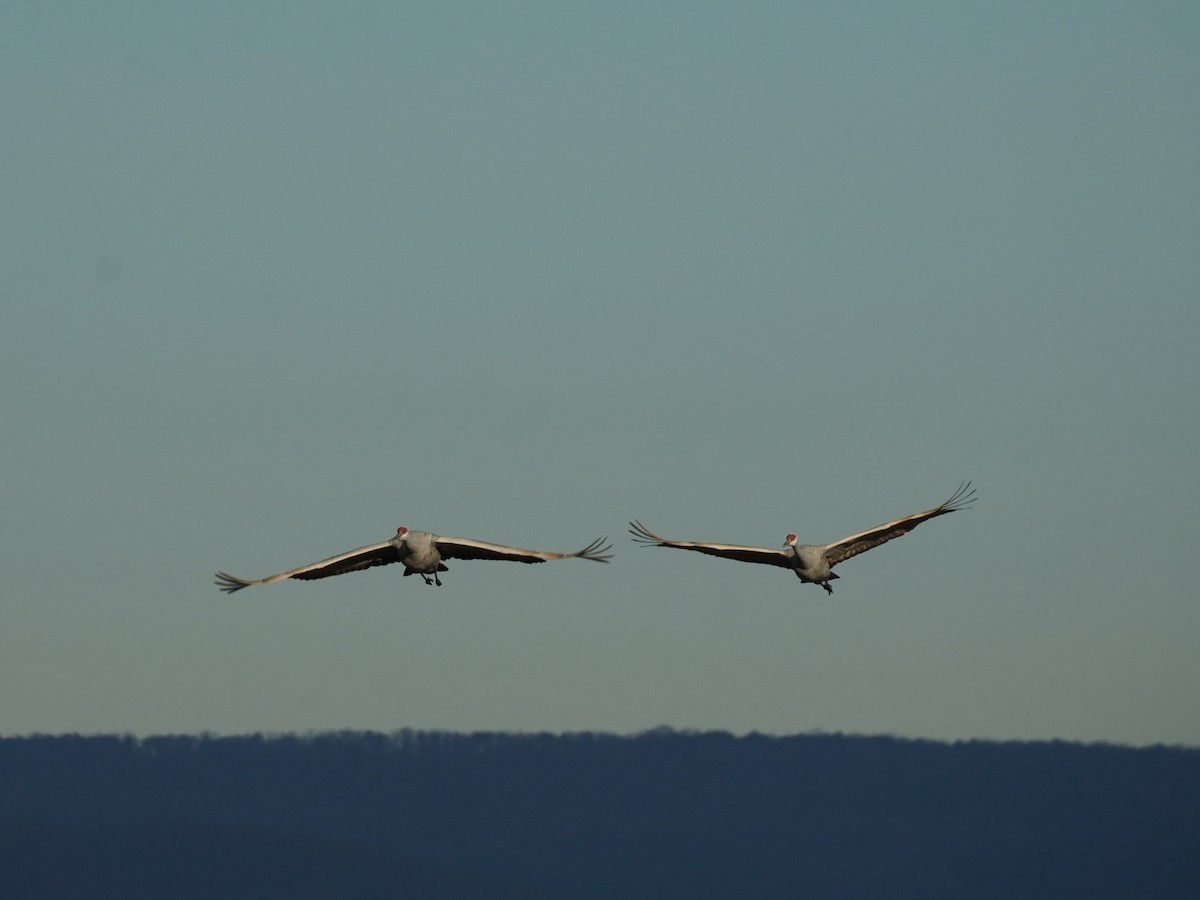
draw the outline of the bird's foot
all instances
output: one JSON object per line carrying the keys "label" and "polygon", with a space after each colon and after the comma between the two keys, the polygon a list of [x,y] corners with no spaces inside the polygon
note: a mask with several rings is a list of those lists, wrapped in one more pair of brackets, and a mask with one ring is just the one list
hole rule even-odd
{"label": "bird's foot", "polygon": [[435,573],[433,577],[435,585],[440,587],[442,584],[437,574]]}
{"label": "bird's foot", "polygon": [[821,583],[822,588],[828,593],[826,594],[832,595],[833,590],[830,584],[826,581]]}

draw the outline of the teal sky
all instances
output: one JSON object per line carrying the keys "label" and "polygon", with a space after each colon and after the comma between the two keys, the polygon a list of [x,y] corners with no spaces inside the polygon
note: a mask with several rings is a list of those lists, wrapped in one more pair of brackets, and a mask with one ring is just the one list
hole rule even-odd
{"label": "teal sky", "polygon": [[[930,737],[1200,743],[1200,616],[1193,547],[1200,532],[1200,353],[1200,8],[1191,3],[17,3],[0,6],[0,507],[0,733],[130,731],[137,733],[411,728],[632,731],[657,726],[779,733],[818,730]],[[256,578],[389,537],[398,525],[565,552],[606,533],[616,544],[612,565],[455,562],[439,590],[389,569],[221,595],[211,582],[216,569]],[[819,543],[937,504],[968,478],[979,488],[978,504],[844,564],[832,598],[782,571],[632,545],[624,531],[631,517],[668,536],[778,546],[789,531]]]}

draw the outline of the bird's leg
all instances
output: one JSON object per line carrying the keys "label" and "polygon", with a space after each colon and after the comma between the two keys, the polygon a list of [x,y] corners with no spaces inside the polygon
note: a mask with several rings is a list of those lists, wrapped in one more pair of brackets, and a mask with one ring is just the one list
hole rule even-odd
{"label": "bird's leg", "polygon": [[424,573],[420,573],[426,585],[431,585],[434,583],[430,579],[428,575]]}
{"label": "bird's leg", "polygon": [[833,590],[831,586],[828,581],[822,581],[821,585],[827,593],[832,596]]}
{"label": "bird's leg", "polygon": [[433,576],[434,582],[437,586],[442,586],[442,582],[440,580],[436,571]]}

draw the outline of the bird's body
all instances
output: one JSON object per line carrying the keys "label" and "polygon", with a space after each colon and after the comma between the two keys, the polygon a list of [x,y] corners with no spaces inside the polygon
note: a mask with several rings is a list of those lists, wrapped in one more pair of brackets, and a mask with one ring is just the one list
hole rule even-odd
{"label": "bird's body", "polygon": [[825,554],[823,546],[813,545],[797,545],[793,551],[793,569],[802,582],[825,584],[831,579],[839,576],[832,573],[832,566]]}
{"label": "bird's body", "polygon": [[448,571],[443,559],[484,559],[538,563],[553,559],[582,558],[606,563],[611,557],[607,551],[611,549],[602,537],[576,553],[560,553],[527,549],[471,539],[447,537],[424,531],[414,531],[402,526],[390,540],[361,547],[333,557],[260,579],[243,579],[218,571],[216,584],[224,591],[231,593],[252,585],[273,583],[288,579],[308,580],[334,576],[375,566],[399,563],[404,565],[404,575],[420,574],[427,584],[442,585],[437,573]]}
{"label": "bird's body", "polygon": [[410,531],[406,535],[402,545],[400,560],[405,566],[405,577],[416,572],[425,576],[432,575],[436,581],[438,572],[446,571],[446,567],[442,562],[442,557],[438,549],[437,536],[425,531]]}
{"label": "bird's body", "polygon": [[630,531],[635,541],[648,546],[660,546],[691,550],[715,556],[791,569],[802,582],[819,584],[831,595],[832,588],[829,582],[840,577],[831,570],[839,563],[910,531],[922,522],[960,509],[975,500],[975,492],[967,481],[947,501],[932,509],[897,519],[827,544],[798,544],[796,534],[789,534],[781,548],[762,547],[719,543],[669,540],[653,533],[637,520],[630,523]]}

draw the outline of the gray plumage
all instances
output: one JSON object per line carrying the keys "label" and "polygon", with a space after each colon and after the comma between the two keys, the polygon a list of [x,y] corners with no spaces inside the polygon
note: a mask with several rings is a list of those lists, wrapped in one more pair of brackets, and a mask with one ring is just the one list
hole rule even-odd
{"label": "gray plumage", "polygon": [[438,573],[447,571],[443,559],[468,559],[501,560],[535,563],[558,559],[579,558],[605,563],[611,558],[611,547],[604,538],[598,539],[579,551],[572,553],[559,553],[521,548],[466,538],[447,537],[423,531],[414,531],[402,526],[391,540],[357,548],[326,559],[260,579],[244,579],[221,572],[216,573],[216,584],[224,591],[232,593],[252,585],[269,584],[288,579],[308,580],[329,577],[381,565],[404,563],[404,576],[419,573],[427,584],[442,585]]}
{"label": "gray plumage", "polygon": [[840,577],[831,571],[835,565],[888,541],[907,533],[924,521],[959,510],[976,500],[976,496],[970,482],[966,482],[946,501],[931,509],[893,520],[827,544],[798,544],[796,534],[789,534],[780,549],[723,543],[669,540],[653,533],[637,520],[629,523],[633,540],[647,546],[673,547],[746,562],[771,565],[792,570],[802,582],[820,584],[827,593],[833,594],[830,581]]}

